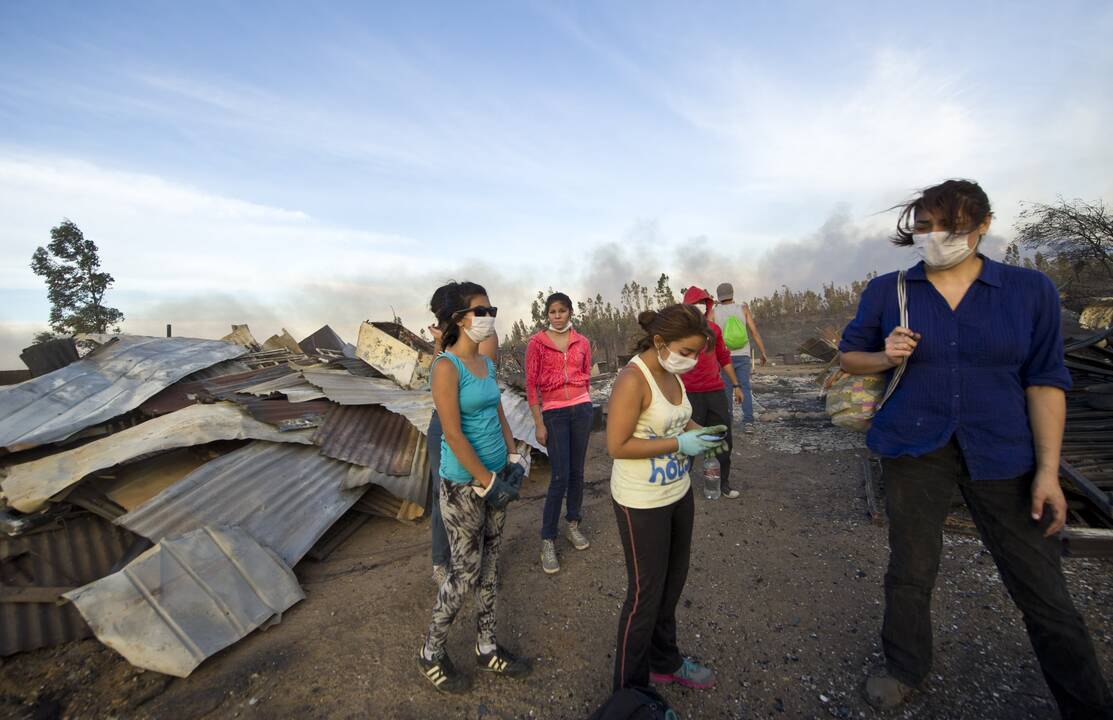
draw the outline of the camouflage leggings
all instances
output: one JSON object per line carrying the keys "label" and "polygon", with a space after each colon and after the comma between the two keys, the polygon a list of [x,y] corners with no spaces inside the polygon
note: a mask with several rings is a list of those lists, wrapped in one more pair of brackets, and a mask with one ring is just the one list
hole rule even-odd
{"label": "camouflage leggings", "polygon": [[479,643],[495,643],[498,559],[506,513],[505,509],[493,509],[466,484],[444,482],[440,489],[440,507],[451,550],[451,559],[447,579],[438,592],[428,632],[428,648],[435,656],[443,650],[449,629],[463,604],[468,592],[475,590],[478,617],[477,632]]}

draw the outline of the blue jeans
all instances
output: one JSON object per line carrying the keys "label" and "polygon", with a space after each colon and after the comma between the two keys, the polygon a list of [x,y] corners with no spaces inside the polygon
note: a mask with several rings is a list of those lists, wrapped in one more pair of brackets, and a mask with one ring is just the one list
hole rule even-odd
{"label": "blue jeans", "polygon": [[547,447],[551,468],[551,478],[543,510],[542,539],[551,540],[556,538],[562,504],[567,496],[567,513],[566,518],[569,522],[581,520],[582,514],[584,469],[593,416],[593,406],[589,401],[574,406],[543,411],[542,418],[548,434]]}
{"label": "blue jeans", "polygon": [[[751,382],[752,356],[736,356],[732,355],[731,361],[744,394],[743,409],[743,423],[754,423],[753,406],[753,401],[751,389]],[[722,377],[726,386],[726,393],[728,400],[728,412],[733,413],[733,389],[727,375],[723,372]]]}
{"label": "blue jeans", "polygon": [[431,524],[432,528],[432,561],[434,565],[448,565],[451,558],[451,552],[439,502],[442,483],[439,473],[441,454],[441,444],[443,433],[442,426],[438,415],[434,410],[428,430],[427,439],[429,460],[430,482],[432,490]]}

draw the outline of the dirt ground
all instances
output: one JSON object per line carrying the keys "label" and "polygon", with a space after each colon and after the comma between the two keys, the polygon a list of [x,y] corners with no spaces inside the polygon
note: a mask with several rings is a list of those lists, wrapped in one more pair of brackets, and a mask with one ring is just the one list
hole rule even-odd
{"label": "dirt ground", "polygon": [[[584,525],[593,547],[578,553],[561,539],[561,573],[548,577],[540,571],[538,533],[548,467],[539,467],[509,514],[502,564],[499,642],[534,659],[535,672],[523,682],[478,675],[470,695],[449,697],[437,694],[418,673],[414,659],[433,604],[428,522],[409,525],[375,518],[323,563],[304,562],[297,569],[308,598],[287,612],[279,625],[246,639],[209,660],[185,680],[139,671],[93,639],[8,658],[0,668],[0,716],[23,718],[364,718],[585,718],[608,696],[619,609],[625,590],[625,571],[608,490],[609,461],[599,433],[589,451]],[[679,613],[680,649],[717,668],[720,685],[707,692],[664,687],[663,691],[683,718],[879,718],[859,696],[864,674],[880,660],[878,635],[887,549],[885,530],[865,519],[858,437],[825,425],[799,373],[759,375],[755,392],[767,412],[755,435],[736,434],[734,485],[744,492],[739,500],[698,501],[691,570]],[[1057,718],[1017,613],[997,576],[992,560],[976,538],[948,535],[934,605],[936,661],[928,690],[891,718]],[[1086,618],[1107,676],[1113,675],[1113,594],[1107,562],[1067,558],[1065,566],[1076,603]],[[474,605],[467,604],[450,635],[449,652],[459,666],[473,673]]]}

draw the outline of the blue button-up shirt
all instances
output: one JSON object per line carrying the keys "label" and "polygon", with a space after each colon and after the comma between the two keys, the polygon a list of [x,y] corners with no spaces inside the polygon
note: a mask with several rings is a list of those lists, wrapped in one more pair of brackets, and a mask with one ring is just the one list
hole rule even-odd
{"label": "blue button-up shirt", "polygon": [[[1035,464],[1033,438],[1029,423],[1025,390],[1028,386],[1053,386],[1068,390],[1071,382],[1064,360],[1058,292],[1048,276],[1036,271],[998,263],[983,257],[984,268],[954,311],[927,279],[922,262],[907,271],[909,328],[922,335],[898,388],[874,418],[866,440],[869,448],[883,457],[920,456],[941,448],[956,434],[973,480],[1014,478],[1031,471]],[[863,292],[856,316],[846,328],[839,348],[843,352],[883,350],[885,339],[899,323],[896,272],[874,278]]]}

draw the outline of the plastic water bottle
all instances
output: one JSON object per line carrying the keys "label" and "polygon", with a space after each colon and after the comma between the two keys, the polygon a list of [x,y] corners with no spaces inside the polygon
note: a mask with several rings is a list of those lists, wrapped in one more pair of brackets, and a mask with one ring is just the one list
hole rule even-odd
{"label": "plastic water bottle", "polygon": [[703,464],[703,494],[706,500],[715,500],[721,498],[721,468],[720,463],[716,456],[712,455],[704,457]]}

